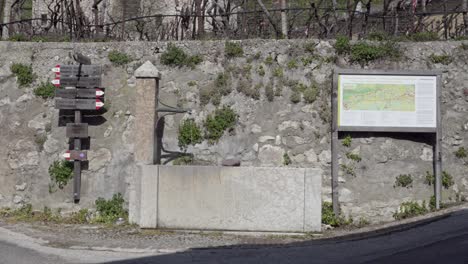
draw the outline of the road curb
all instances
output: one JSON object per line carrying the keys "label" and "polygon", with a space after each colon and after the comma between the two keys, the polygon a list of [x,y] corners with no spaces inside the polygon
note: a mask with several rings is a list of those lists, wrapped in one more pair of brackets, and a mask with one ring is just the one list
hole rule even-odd
{"label": "road curb", "polygon": [[383,228],[374,230],[342,235],[326,238],[317,239],[316,241],[329,242],[344,242],[357,240],[366,239],[378,236],[386,235],[390,234],[405,231],[417,227],[429,224],[433,222],[441,220],[451,216],[453,212],[450,212],[445,214],[436,216],[430,218],[418,220],[393,226]]}

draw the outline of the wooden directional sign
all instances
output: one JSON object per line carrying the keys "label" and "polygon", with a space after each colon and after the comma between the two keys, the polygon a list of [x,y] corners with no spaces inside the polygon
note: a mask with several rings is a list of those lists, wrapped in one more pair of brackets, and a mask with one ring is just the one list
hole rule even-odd
{"label": "wooden directional sign", "polygon": [[66,127],[66,136],[69,138],[87,138],[88,136],[88,124],[84,123],[68,123]]}
{"label": "wooden directional sign", "polygon": [[69,99],[57,98],[55,101],[55,108],[58,109],[79,110],[98,110],[104,106],[104,103],[98,99]]}
{"label": "wooden directional sign", "polygon": [[81,67],[78,65],[55,65],[57,66],[51,70],[58,75],[56,76],[60,75],[60,77],[66,77],[87,76],[92,76],[97,77],[101,76],[102,72],[102,67],[98,65],[81,65]]}
{"label": "wooden directional sign", "polygon": [[100,89],[56,89],[55,93],[55,97],[58,98],[68,98],[72,99],[79,98],[99,98],[103,96],[105,92]]}
{"label": "wooden directional sign", "polygon": [[87,152],[85,151],[69,150],[62,156],[67,160],[85,161],[87,160]]}
{"label": "wooden directional sign", "polygon": [[64,77],[60,76],[53,80],[52,83],[53,84],[57,87],[71,87],[90,88],[94,88],[101,87],[101,77]]}

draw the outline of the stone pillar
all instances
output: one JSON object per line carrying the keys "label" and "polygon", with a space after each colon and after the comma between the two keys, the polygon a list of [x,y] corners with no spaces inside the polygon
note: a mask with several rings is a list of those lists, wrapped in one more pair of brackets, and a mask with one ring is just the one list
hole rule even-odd
{"label": "stone pillar", "polygon": [[137,163],[149,165],[155,163],[155,146],[157,113],[156,108],[158,103],[157,98],[159,86],[160,74],[156,67],[151,62],[147,61],[139,68],[135,71],[136,83],[136,100],[135,123],[135,160]]}
{"label": "stone pillar", "polygon": [[[158,104],[157,99],[159,83],[161,76],[159,72],[151,62],[147,61],[141,67],[136,70],[134,74],[136,78],[136,99],[135,122],[134,133],[133,137],[135,141],[134,150],[135,164],[134,171],[129,190],[129,222],[139,224],[143,216],[146,220],[150,214],[157,217],[157,200],[151,199],[144,197],[149,190],[142,187],[148,179],[148,175],[147,171],[151,170],[155,161],[155,146],[157,113],[156,108]],[[157,197],[157,186],[151,186],[151,193]],[[147,227],[155,227],[156,223],[153,216],[152,220],[153,224],[146,224]],[[141,200],[147,200],[143,204]]]}

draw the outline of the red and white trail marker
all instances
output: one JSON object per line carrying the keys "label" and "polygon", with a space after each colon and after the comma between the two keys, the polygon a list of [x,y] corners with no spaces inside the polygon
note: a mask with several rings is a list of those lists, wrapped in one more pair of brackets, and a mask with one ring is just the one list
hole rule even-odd
{"label": "red and white trail marker", "polygon": [[96,99],[96,110],[97,110],[101,109],[104,105],[104,103],[98,99]]}
{"label": "red and white trail marker", "polygon": [[103,90],[99,89],[96,89],[96,97],[99,98],[103,96],[105,94]]}
{"label": "red and white trail marker", "polygon": [[60,87],[60,79],[58,78],[55,79],[50,82],[56,87]]}
{"label": "red and white trail marker", "polygon": [[87,152],[85,151],[71,150],[67,150],[66,153],[63,154],[63,157],[67,160],[74,160],[83,161],[87,160]]}

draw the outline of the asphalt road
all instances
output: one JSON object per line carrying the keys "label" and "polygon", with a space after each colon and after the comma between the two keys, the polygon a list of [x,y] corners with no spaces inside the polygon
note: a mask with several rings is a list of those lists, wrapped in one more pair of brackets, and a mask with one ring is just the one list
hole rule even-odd
{"label": "asphalt road", "polygon": [[[419,263],[468,264],[468,209],[454,213],[448,217],[428,224],[418,226],[404,231],[394,232],[389,234],[358,239],[338,240],[317,240],[278,246],[264,246],[254,245],[248,246],[196,249],[180,253],[129,259],[133,256],[124,256],[127,260],[114,260],[119,258],[112,257],[113,261],[107,261],[102,258],[97,262],[103,263],[124,264],[169,263],[250,263],[305,263],[309,264],[322,263],[352,264],[357,263],[376,263],[380,264],[393,263]],[[63,250],[59,258],[50,252],[41,252],[41,250],[32,250],[3,242],[0,235],[0,264],[7,263],[21,264],[26,263],[67,263],[74,262],[85,254],[88,262],[93,253],[81,253],[71,250]],[[74,261],[68,261],[67,254],[74,256]]]}
{"label": "asphalt road", "polygon": [[457,212],[446,218],[407,230],[384,235],[355,240],[325,241],[311,241],[275,247],[258,247],[260,246],[205,249],[193,250],[181,253],[114,262],[108,262],[114,264],[181,263],[269,263],[305,263],[309,264],[322,263],[344,264],[363,263],[374,263],[378,264],[393,263],[419,263],[468,264],[468,210]]}

